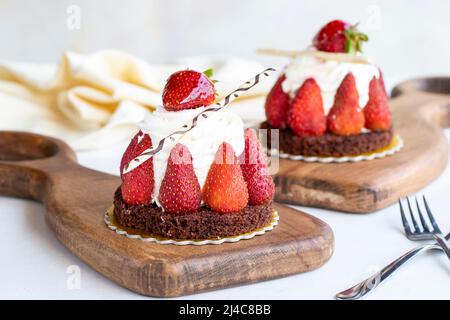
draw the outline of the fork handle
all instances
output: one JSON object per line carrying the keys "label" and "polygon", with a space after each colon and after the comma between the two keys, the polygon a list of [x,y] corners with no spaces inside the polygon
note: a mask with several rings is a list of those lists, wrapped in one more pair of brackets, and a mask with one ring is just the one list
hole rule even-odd
{"label": "fork handle", "polygon": [[432,244],[428,245],[424,245],[413,249],[403,255],[382,269],[380,271],[352,287],[341,292],[337,294],[335,298],[339,300],[353,300],[358,299],[364,296],[372,291],[380,284],[385,280],[394,272],[400,267],[420,253],[429,250],[434,249],[443,250],[440,245]]}
{"label": "fork handle", "polygon": [[444,236],[440,234],[434,234],[434,236],[436,240],[448,257],[450,260],[450,247]]}

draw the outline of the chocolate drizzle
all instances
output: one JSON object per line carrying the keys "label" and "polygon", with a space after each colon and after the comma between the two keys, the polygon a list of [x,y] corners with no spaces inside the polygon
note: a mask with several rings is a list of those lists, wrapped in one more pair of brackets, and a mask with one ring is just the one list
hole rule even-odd
{"label": "chocolate drizzle", "polygon": [[149,159],[163,149],[166,140],[168,139],[175,140],[174,136],[180,135],[180,136],[190,131],[197,126],[198,120],[200,116],[207,118],[207,113],[219,111],[226,106],[231,102],[240,96],[240,92],[245,92],[251,89],[260,82],[262,76],[268,77],[271,73],[276,70],[272,68],[269,68],[256,75],[251,79],[247,81],[242,85],[238,88],[226,96],[223,100],[206,109],[197,115],[191,120],[191,124],[183,126],[184,129],[173,132],[166,137],[160,140],[156,148],[150,148],[143,151],[140,155],[133,159],[124,167],[123,174],[125,174],[131,171]]}

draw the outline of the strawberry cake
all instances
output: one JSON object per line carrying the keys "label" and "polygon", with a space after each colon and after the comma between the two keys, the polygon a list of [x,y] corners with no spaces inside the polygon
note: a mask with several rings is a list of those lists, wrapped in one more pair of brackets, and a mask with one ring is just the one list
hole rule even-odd
{"label": "strawberry cake", "polygon": [[[114,200],[114,217],[120,226],[141,231],[153,236],[171,239],[214,239],[244,234],[263,228],[272,221],[274,214],[272,203],[274,188],[273,178],[268,173],[265,154],[254,130],[250,129],[245,130],[241,119],[229,109],[225,108],[208,113],[204,112],[215,100],[216,93],[213,82],[209,78],[207,72],[202,73],[191,70],[184,70],[172,74],[168,79],[162,96],[163,105],[153,112],[148,114],[140,125],[141,129],[134,137],[124,153],[120,166],[122,183],[115,193]],[[160,147],[158,152],[148,159],[129,171],[125,170],[131,161],[156,145]],[[170,134],[187,127],[191,120],[193,128],[175,138]]]}
{"label": "strawberry cake", "polygon": [[265,108],[267,121],[262,124],[262,129],[279,129],[279,148],[281,152],[293,155],[335,157],[350,156],[373,152],[388,146],[393,138],[391,115],[388,105],[388,98],[380,69],[361,54],[362,42],[369,40],[366,35],[359,32],[355,26],[339,20],[334,20],[325,25],[314,38],[312,47],[298,54],[286,67],[267,97]]}

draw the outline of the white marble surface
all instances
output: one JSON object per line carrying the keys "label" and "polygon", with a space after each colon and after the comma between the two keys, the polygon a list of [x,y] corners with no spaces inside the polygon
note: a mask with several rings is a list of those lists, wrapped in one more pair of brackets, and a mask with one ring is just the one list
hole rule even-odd
{"label": "white marble surface", "polygon": [[[0,251],[2,255],[0,266],[0,299],[21,298],[94,299],[148,299],[121,287],[112,282],[93,270],[73,255],[59,243],[44,222],[44,208],[38,203],[26,200],[0,197]],[[332,299],[335,293],[366,277],[418,244],[408,241],[403,234],[398,209],[395,205],[372,214],[355,215],[311,208],[301,208],[305,211],[326,221],[334,230],[336,241],[335,252],[330,261],[321,268],[314,271],[285,278],[184,297],[191,299]],[[450,299],[450,264],[445,255],[437,252],[424,254],[411,263],[407,265],[373,293],[367,299]],[[434,213],[443,230],[450,231],[450,217],[449,210],[450,166],[442,176],[421,191],[428,198]],[[120,156],[125,146],[121,145],[111,149],[78,154],[80,163],[92,168],[116,174]],[[80,289],[72,289],[66,285],[71,274],[67,274],[68,266],[77,265],[81,271]],[[450,139],[450,129],[445,133]]]}

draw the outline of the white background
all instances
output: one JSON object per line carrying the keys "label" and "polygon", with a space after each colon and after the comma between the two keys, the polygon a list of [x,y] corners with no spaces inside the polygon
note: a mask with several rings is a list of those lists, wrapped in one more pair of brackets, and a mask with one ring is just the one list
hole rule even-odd
{"label": "white background", "polygon": [[[179,57],[205,54],[236,55],[255,58],[267,63],[272,60],[254,55],[254,50],[259,47],[290,49],[301,49],[308,45],[316,30],[325,22],[334,18],[343,18],[353,22],[361,21],[361,28],[372,38],[365,51],[383,68],[389,87],[400,80],[423,75],[450,75],[450,43],[448,35],[450,31],[450,1],[266,1],[262,0],[246,1],[225,0],[167,1],[56,1],[1,1],[0,5],[0,59],[55,63],[64,49],[86,52],[107,48],[114,48],[130,52],[151,62],[169,62]],[[0,197],[0,252],[3,258],[0,264],[0,298],[143,298],[118,286],[91,269],[60,245],[44,223],[44,208],[38,203],[16,199]],[[414,246],[402,233],[398,208],[393,206],[373,214],[365,215],[353,215],[309,208],[303,209],[328,222],[336,234],[336,251],[329,263],[315,271],[282,279],[191,296],[186,298],[243,298],[331,299],[336,292],[355,283]],[[443,254],[431,253],[420,257],[390,279],[369,298],[450,298],[450,265]],[[450,168],[443,175],[423,191],[429,199],[438,221],[446,231],[450,230],[449,200],[450,180]],[[79,154],[80,162],[95,169],[116,173],[120,156],[125,146],[121,145],[114,148]],[[67,7],[74,4],[81,8],[81,28],[74,30],[67,28]],[[81,269],[81,289],[67,288],[67,267],[77,264]]]}
{"label": "white background", "polygon": [[[421,75],[444,74],[450,73],[450,41],[448,35],[450,31],[450,0],[399,0],[395,1],[355,0],[326,1],[322,0],[301,1],[289,0],[136,0],[46,0],[42,1],[28,0],[0,0],[0,59],[55,63],[65,49],[83,52],[90,52],[107,48],[113,48],[129,52],[151,62],[170,62],[179,57],[208,54],[235,55],[263,59],[254,55],[255,48],[267,47],[283,49],[303,49],[308,45],[319,28],[328,21],[337,18],[345,19],[352,23],[360,22],[362,30],[368,33],[370,40],[365,46],[365,52],[380,65],[387,77],[394,82]],[[81,10],[80,29],[68,29],[67,24],[69,15],[66,10],[72,5],[77,5]]]}

